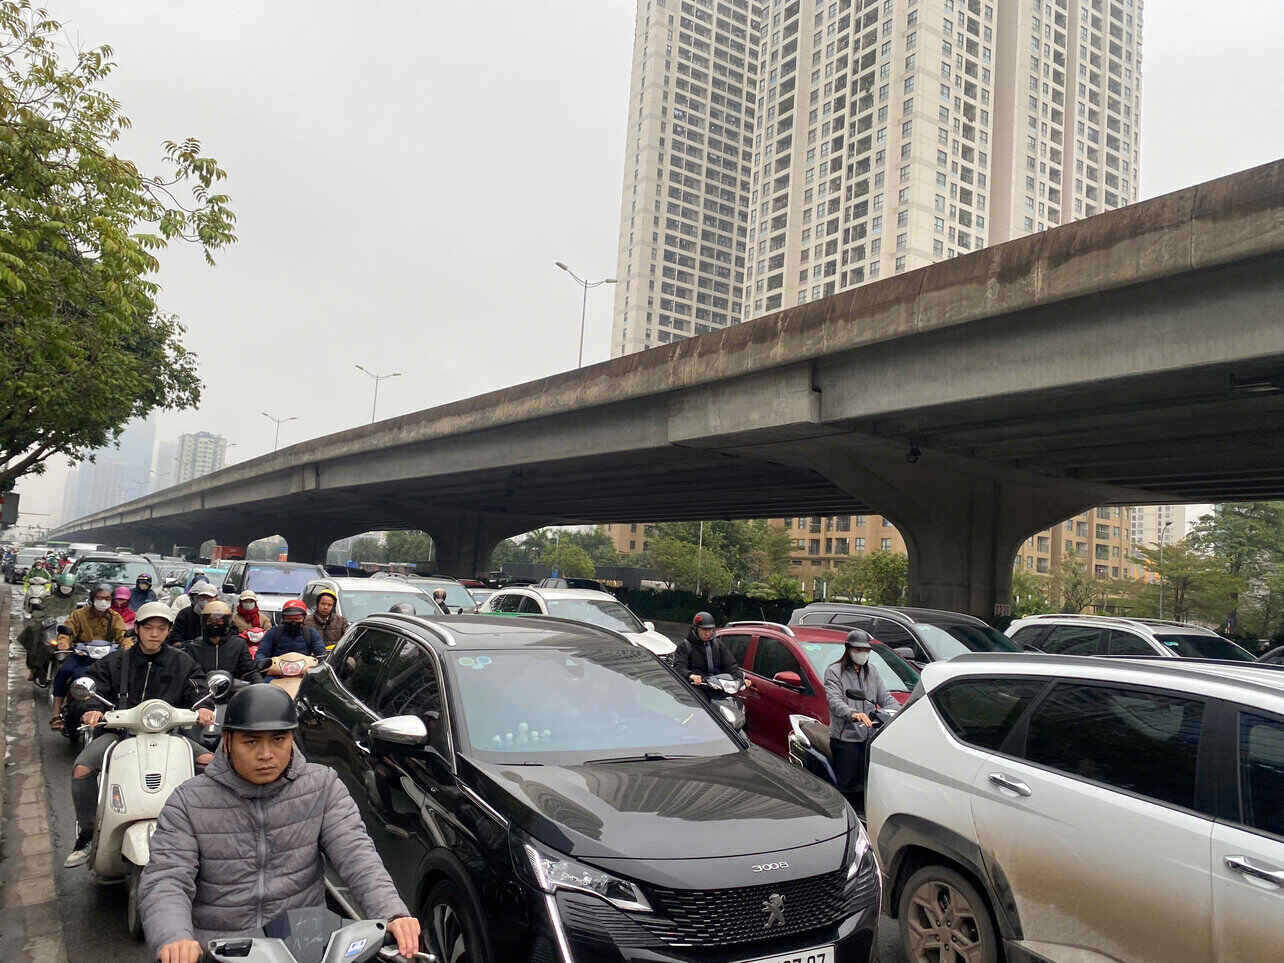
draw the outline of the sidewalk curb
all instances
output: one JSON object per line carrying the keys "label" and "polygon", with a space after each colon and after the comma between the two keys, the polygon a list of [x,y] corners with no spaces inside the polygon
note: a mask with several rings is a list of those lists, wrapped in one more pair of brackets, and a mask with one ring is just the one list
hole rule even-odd
{"label": "sidewalk curb", "polygon": [[[0,780],[0,958],[38,963],[64,963],[68,960],[61,909],[57,893],[57,862],[49,829],[49,800],[41,750],[34,732],[34,703],[30,685],[24,683],[23,665],[11,665],[10,640],[11,587],[0,586],[0,677],[6,689],[0,701],[0,743],[4,748],[3,776]],[[30,738],[25,744],[20,739],[23,720],[28,724]],[[15,731],[10,742],[10,725]]]}

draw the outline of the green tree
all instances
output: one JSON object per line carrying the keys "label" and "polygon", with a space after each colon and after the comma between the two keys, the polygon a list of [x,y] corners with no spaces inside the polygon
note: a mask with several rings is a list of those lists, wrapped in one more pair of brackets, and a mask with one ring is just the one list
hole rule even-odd
{"label": "green tree", "polygon": [[766,520],[742,521],[715,520],[703,522],[671,522],[654,525],[650,535],[651,540],[670,538],[697,546],[701,545],[720,559],[731,574],[733,585],[744,585],[773,575],[787,573],[791,542],[784,530],[772,528]]}
{"label": "green tree", "polygon": [[382,539],[369,535],[354,539],[350,551],[351,558],[359,563],[366,562],[385,562],[389,560],[385,544]]}
{"label": "green tree", "polygon": [[0,320],[0,492],[26,473],[39,473],[54,454],[78,461],[115,440],[127,422],[156,410],[195,407],[201,394],[195,359],[183,346],[184,327],[158,308],[157,253],[174,240],[199,244],[212,265],[214,252],[236,241],[228,198],[214,189],[226,174],[194,138],[165,144],[161,173],[147,174],[114,152],[120,135],[131,123],[102,85],[114,67],[110,47],[68,51],[62,43],[62,25],[25,0],[0,0]]}
{"label": "green tree", "polygon": [[706,597],[726,594],[731,588],[734,579],[724,560],[708,547],[669,536],[663,535],[653,540],[648,557],[649,565],[657,570],[662,580],[668,583],[671,588],[698,593]]}
{"label": "green tree", "polygon": [[596,571],[595,566],[587,551],[579,545],[564,539],[558,544],[552,545],[547,548],[540,560],[541,563],[556,571],[563,577],[594,578]]}
{"label": "green tree", "polygon": [[778,574],[771,574],[765,580],[754,582],[745,589],[745,595],[764,599],[790,601],[801,603],[806,599],[805,590],[802,582],[798,579]]}
{"label": "green tree", "polygon": [[1012,603],[1012,615],[1015,620],[1032,615],[1050,612],[1055,608],[1051,599],[1051,584],[1048,576],[1017,569],[1013,574],[1011,593]]}
{"label": "green tree", "polygon": [[431,537],[419,530],[388,531],[384,538],[384,546],[388,561],[419,563],[430,562],[434,557],[434,547]]}
{"label": "green tree", "polygon": [[866,555],[861,555],[844,562],[833,573],[829,582],[828,594],[831,598],[838,597],[849,598],[871,604],[893,605],[902,604],[908,591],[908,560],[906,556],[889,551],[879,551]]}
{"label": "green tree", "polygon": [[[1135,584],[1129,598],[1132,614],[1151,617],[1163,617],[1180,621],[1196,620],[1221,625],[1233,610],[1236,599],[1243,587],[1244,580],[1228,573],[1224,560],[1202,552],[1193,540],[1187,539],[1172,545],[1164,545],[1161,562],[1158,546],[1139,550],[1135,561],[1159,576],[1159,582],[1140,582]],[[1162,583],[1163,609],[1160,613],[1160,595]]]}
{"label": "green tree", "polygon": [[621,563],[614,542],[603,526],[599,526],[589,532],[569,531],[562,531],[562,540],[582,547],[596,566],[615,566]]}
{"label": "green tree", "polygon": [[1238,635],[1256,635],[1268,633],[1265,621],[1271,618],[1271,596],[1269,585],[1284,565],[1284,501],[1216,505],[1212,514],[1200,520],[1189,537],[1193,548],[1220,563],[1227,574],[1238,581],[1238,586],[1226,601],[1226,610],[1211,619],[1218,624],[1230,622]]}
{"label": "green tree", "polygon": [[1070,554],[1062,559],[1052,578],[1052,603],[1064,613],[1078,614],[1105,598],[1104,583],[1095,577],[1083,558],[1078,554]]}

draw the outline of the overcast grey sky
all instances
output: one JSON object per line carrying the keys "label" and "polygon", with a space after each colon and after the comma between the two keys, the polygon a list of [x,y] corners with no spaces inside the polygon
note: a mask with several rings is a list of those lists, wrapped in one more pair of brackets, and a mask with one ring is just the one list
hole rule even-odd
{"label": "overcast grey sky", "polygon": [[[273,427],[259,411],[301,419],[282,428],[283,445],[367,422],[373,385],[352,364],[407,373],[380,388],[380,417],[414,411],[575,366],[581,292],[553,260],[596,278],[614,274],[634,10],[634,0],[435,0],[431,3],[344,0],[46,0],[82,45],[112,44],[119,66],[109,85],[135,123],[122,153],[152,168],[162,139],[197,135],[227,169],[241,241],[209,270],[195,251],[172,251],[164,256],[162,305],[184,317],[207,384],[200,411],[160,416],[160,439],[195,430],[221,431],[236,443],[233,461],[270,450]],[[1284,50],[1284,19],[1259,0],[1150,0],[1144,20],[1142,191],[1145,198],[1284,156],[1284,126],[1278,123],[1279,60]],[[612,302],[609,289],[591,295],[586,361],[607,358]],[[28,512],[57,512],[64,472],[58,465],[44,478],[20,483]]]}

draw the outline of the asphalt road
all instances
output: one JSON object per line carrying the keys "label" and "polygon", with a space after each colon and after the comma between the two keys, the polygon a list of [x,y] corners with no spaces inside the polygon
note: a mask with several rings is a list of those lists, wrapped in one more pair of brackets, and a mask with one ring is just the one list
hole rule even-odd
{"label": "asphalt road", "polygon": [[[124,923],[125,896],[123,887],[95,885],[84,867],[70,870],[61,869],[61,860],[70,850],[75,837],[75,820],[71,805],[70,784],[74,752],[71,743],[47,727],[50,707],[47,691],[36,695],[36,735],[41,748],[50,802],[50,827],[57,856],[56,883],[59,902],[64,910],[64,937],[69,963],[146,963],[148,956],[142,944],[128,937]],[[904,963],[905,958],[899,947],[896,925],[885,918],[879,932],[879,963]],[[12,622],[21,625],[21,614]]]}

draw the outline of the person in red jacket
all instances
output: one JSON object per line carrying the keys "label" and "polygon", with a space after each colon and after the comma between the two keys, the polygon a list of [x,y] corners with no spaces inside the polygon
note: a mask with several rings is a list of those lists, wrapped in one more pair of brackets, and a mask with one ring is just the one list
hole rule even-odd
{"label": "person in red jacket", "polygon": [[135,611],[130,607],[131,589],[127,586],[119,586],[114,589],[111,610],[120,616],[124,623],[127,630],[133,629],[135,619]]}

